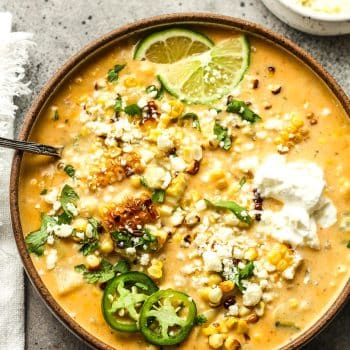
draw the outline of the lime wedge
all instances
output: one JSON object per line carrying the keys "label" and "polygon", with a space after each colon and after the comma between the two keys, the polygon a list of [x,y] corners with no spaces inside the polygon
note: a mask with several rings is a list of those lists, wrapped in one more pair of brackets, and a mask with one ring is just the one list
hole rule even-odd
{"label": "lime wedge", "polygon": [[134,59],[139,60],[147,59],[147,60],[155,63],[166,64],[173,63],[193,55],[202,53],[210,49],[214,45],[212,41],[202,34],[190,30],[179,28],[174,28],[165,30],[151,34],[139,42],[135,50]]}
{"label": "lime wedge", "polygon": [[199,55],[191,56],[172,64],[161,66],[159,72],[159,78],[167,91],[174,96],[187,103],[200,104],[208,104],[220,98],[232,90],[242,79],[249,65],[250,57],[250,46],[248,40],[245,35],[238,35],[220,43],[209,50]]}

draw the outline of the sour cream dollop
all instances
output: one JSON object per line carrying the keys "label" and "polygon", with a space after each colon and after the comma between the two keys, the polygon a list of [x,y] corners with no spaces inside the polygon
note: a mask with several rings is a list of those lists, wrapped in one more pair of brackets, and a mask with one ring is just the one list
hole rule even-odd
{"label": "sour cream dollop", "polygon": [[326,228],[331,226],[336,222],[337,216],[337,211],[330,199],[326,198],[323,194],[326,184],[323,171],[319,166],[312,162],[304,161],[287,162],[283,156],[277,155],[271,155],[257,169],[253,183],[263,198],[273,198],[280,201],[284,204],[281,210],[276,212],[269,210],[265,210],[262,215],[261,225],[263,226],[263,230],[279,241],[290,244],[293,246],[308,246],[315,249],[319,249],[320,245],[317,233],[317,224],[322,228]]}

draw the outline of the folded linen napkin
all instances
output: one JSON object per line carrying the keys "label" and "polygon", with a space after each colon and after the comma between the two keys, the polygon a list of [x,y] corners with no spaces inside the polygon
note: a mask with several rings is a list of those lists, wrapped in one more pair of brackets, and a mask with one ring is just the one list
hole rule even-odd
{"label": "folded linen napkin", "polygon": [[[9,183],[12,152],[5,149],[0,149],[0,350],[24,350],[24,289],[23,272],[12,233],[9,205]],[[13,138],[14,122],[16,107],[13,102],[13,97],[29,93],[28,83],[22,83],[25,74],[24,66],[28,61],[28,48],[33,45],[31,39],[33,34],[20,32],[11,33],[12,14],[6,12],[0,14],[0,136],[4,137]]]}

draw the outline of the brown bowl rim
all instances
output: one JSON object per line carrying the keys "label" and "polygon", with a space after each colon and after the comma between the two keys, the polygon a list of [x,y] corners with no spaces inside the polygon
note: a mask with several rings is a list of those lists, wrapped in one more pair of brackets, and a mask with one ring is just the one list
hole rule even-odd
{"label": "brown bowl rim", "polygon": [[[248,21],[227,16],[210,13],[176,13],[147,18],[121,27],[101,36],[87,45],[65,63],[45,85],[34,101],[25,118],[18,138],[24,141],[28,138],[32,127],[46,101],[54,92],[57,85],[68,76],[70,72],[90,55],[119,38],[159,26],[167,26],[177,24],[203,24],[232,27],[272,42],[285,49],[298,58],[320,77],[334,94],[350,117],[350,101],[342,89],[335,80],[312,56],[285,37],[259,25]],[[45,286],[33,264],[25,245],[19,214],[18,199],[18,187],[22,156],[22,153],[17,151],[14,155],[11,171],[10,192],[10,204],[12,224],[17,247],[27,274],[47,306],[53,313],[66,327],[87,344],[100,350],[113,350],[114,348],[108,345],[84,329],[68,315],[56,301]],[[339,295],[325,313],[311,327],[287,344],[282,346],[279,350],[295,349],[304,345],[327,325],[345,303],[350,293],[350,278]]]}

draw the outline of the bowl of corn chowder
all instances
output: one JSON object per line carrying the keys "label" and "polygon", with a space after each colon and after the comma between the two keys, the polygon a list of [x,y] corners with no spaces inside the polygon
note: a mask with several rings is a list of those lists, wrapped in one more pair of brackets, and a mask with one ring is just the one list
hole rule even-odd
{"label": "bowl of corn chowder", "polygon": [[26,117],[20,138],[65,147],[60,160],[16,152],[12,169],[11,204],[14,235],[27,273],[47,305],[68,328],[90,345],[98,349],[290,349],[303,345],[327,323],[345,302],[349,294],[350,211],[347,202],[350,195],[350,166],[347,162],[350,142],[349,101],[335,81],[306,53],[289,41],[254,24],[224,16],[203,14],[181,14],[158,17],[138,22],[109,33],[88,46],[66,63],[45,87]]}

